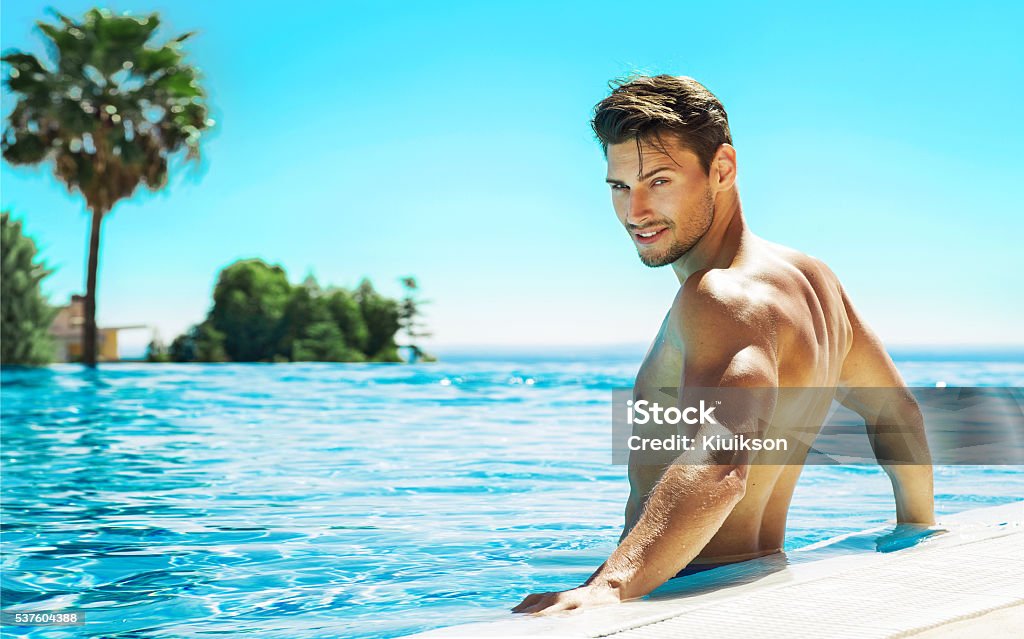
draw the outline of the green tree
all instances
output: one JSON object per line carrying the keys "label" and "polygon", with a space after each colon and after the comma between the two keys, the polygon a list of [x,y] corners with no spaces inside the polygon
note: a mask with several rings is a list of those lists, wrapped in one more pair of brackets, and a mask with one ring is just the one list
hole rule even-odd
{"label": "green tree", "polygon": [[318,294],[320,287],[310,287],[308,278],[303,285],[294,288],[282,318],[282,338],[279,351],[282,356],[291,361],[332,361],[336,362],[357,361],[363,359],[363,355],[346,344],[345,337],[332,316],[324,298]]}
{"label": "green tree", "polygon": [[168,358],[175,362],[229,362],[225,347],[225,334],[212,327],[209,319],[190,328],[187,332],[174,339],[168,349]]}
{"label": "green tree", "polygon": [[399,312],[399,320],[400,330],[405,333],[406,345],[410,351],[409,363],[415,363],[419,361],[428,362],[437,361],[434,357],[426,353],[418,346],[417,341],[422,338],[433,335],[425,330],[425,326],[421,319],[422,312],[419,308],[428,301],[417,298],[418,285],[414,277],[408,276],[399,279],[406,290],[406,294],[400,303]]}
{"label": "green tree", "polygon": [[282,322],[285,310],[291,296],[292,288],[283,269],[278,266],[271,266],[258,259],[237,261],[221,271],[213,295],[214,303],[208,319],[211,327],[224,336],[223,343],[226,359],[238,362],[273,361],[285,332],[285,327]]}
{"label": "green tree", "polygon": [[147,346],[145,357],[145,361],[153,363],[160,363],[170,361],[170,357],[168,349],[164,342],[158,336],[154,336]]}
{"label": "green tree", "polygon": [[116,16],[104,9],[91,9],[80,23],[54,11],[58,24],[36,23],[51,45],[53,68],[47,68],[33,55],[14,50],[1,57],[11,68],[5,86],[18,97],[2,137],[3,158],[16,165],[34,165],[52,160],[54,173],[71,192],[81,192],[91,215],[83,336],[83,362],[92,367],[96,361],[96,296],[101,224],[117,202],[132,196],[141,184],[155,191],[167,185],[169,159],[185,149],[187,160],[198,161],[200,137],[214,123],[208,117],[196,69],[186,64],[180,46],[193,33],[187,33],[158,46],[150,41],[161,20],[156,12],[146,17]]}
{"label": "green tree", "polygon": [[369,280],[363,279],[356,290],[354,296],[368,331],[367,345],[364,352],[369,360],[381,362],[401,362],[394,337],[400,327],[399,318],[400,314],[399,305],[396,300],[384,297],[375,290]]}
{"label": "green tree", "polygon": [[311,274],[297,286],[290,285],[282,267],[269,265],[257,258],[235,262],[222,270],[214,290],[213,306],[205,321],[176,338],[167,350],[168,359],[178,362],[207,361],[258,361],[277,362],[300,361],[351,362],[368,361],[401,362],[394,338],[399,328],[400,307],[398,301],[380,296],[368,280],[363,280],[355,292],[333,286],[323,290]]}
{"label": "green tree", "polygon": [[330,288],[324,297],[324,302],[335,323],[341,331],[344,337],[345,343],[353,349],[353,361],[361,361],[366,358],[363,354],[367,351],[369,339],[369,331],[361,313],[359,305],[352,293],[342,288]]}
{"label": "green tree", "polygon": [[12,220],[7,210],[0,214],[0,299],[2,303],[0,314],[0,364],[39,365],[50,363],[54,357],[54,342],[49,330],[58,309],[51,307],[41,293],[40,282],[52,273],[43,263],[36,261],[37,250],[33,240],[22,233],[22,222]]}

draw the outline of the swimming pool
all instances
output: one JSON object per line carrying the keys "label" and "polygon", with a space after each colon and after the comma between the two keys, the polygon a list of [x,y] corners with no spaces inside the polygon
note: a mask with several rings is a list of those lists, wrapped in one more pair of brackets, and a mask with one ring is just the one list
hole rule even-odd
{"label": "swimming pool", "polygon": [[[610,465],[610,389],[629,384],[639,362],[635,354],[588,357],[452,357],[436,365],[107,365],[91,372],[72,366],[3,371],[3,608],[85,610],[87,626],[59,628],[6,627],[11,636],[196,637],[254,632],[263,637],[392,637],[460,622],[496,619],[529,592],[575,587],[616,547],[627,489],[624,467]],[[880,468],[819,466],[805,469],[790,512],[786,549],[883,523],[893,517],[891,490]],[[1020,467],[937,467],[936,488],[939,515],[1019,499],[1024,493]],[[1024,385],[1024,361],[946,360],[933,356],[896,362],[910,385]]]}

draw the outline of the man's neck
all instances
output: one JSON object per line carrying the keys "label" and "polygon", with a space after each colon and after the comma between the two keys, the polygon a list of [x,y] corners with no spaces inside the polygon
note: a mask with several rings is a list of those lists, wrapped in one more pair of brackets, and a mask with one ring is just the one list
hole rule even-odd
{"label": "man's neck", "polygon": [[737,190],[734,188],[729,191],[718,195],[715,200],[713,221],[707,232],[690,250],[672,265],[681,286],[693,272],[705,269],[728,267],[734,260],[749,232],[745,223]]}

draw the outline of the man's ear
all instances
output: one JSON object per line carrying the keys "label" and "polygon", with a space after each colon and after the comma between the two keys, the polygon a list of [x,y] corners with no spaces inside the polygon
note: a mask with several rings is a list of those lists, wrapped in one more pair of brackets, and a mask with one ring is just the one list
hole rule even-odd
{"label": "man's ear", "polygon": [[737,172],[736,151],[734,147],[727,143],[723,143],[718,148],[711,163],[709,179],[714,192],[730,190],[735,184]]}

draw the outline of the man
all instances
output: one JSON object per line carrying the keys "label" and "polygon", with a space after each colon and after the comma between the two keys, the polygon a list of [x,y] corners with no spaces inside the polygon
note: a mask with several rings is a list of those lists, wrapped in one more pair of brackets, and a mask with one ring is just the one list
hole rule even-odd
{"label": "man", "polygon": [[[898,523],[934,524],[931,462],[915,465],[883,462],[899,458],[908,433],[927,454],[920,411],[880,341],[854,309],[835,275],[819,260],[755,236],[746,226],[737,189],[737,153],[732,144],[726,112],[715,96],[692,78],[662,75],[621,82],[596,107],[592,125],[606,153],[613,208],[647,267],[671,266],[681,286],[637,375],[633,399],[655,398],[667,388],[692,389],[751,389],[748,401],[719,406],[717,426],[730,432],[788,433],[823,423],[833,396],[865,419],[873,450],[893,482]],[[625,526],[619,546],[581,587],[561,592],[528,595],[513,611],[546,614],[643,597],[678,573],[782,552],[788,508],[807,450],[780,463],[765,463],[747,455],[724,460],[713,456],[653,465],[631,452],[629,470],[631,492],[625,511]],[[828,401],[808,401],[779,388],[826,388]],[[870,387],[895,389],[903,401],[883,402]]]}

